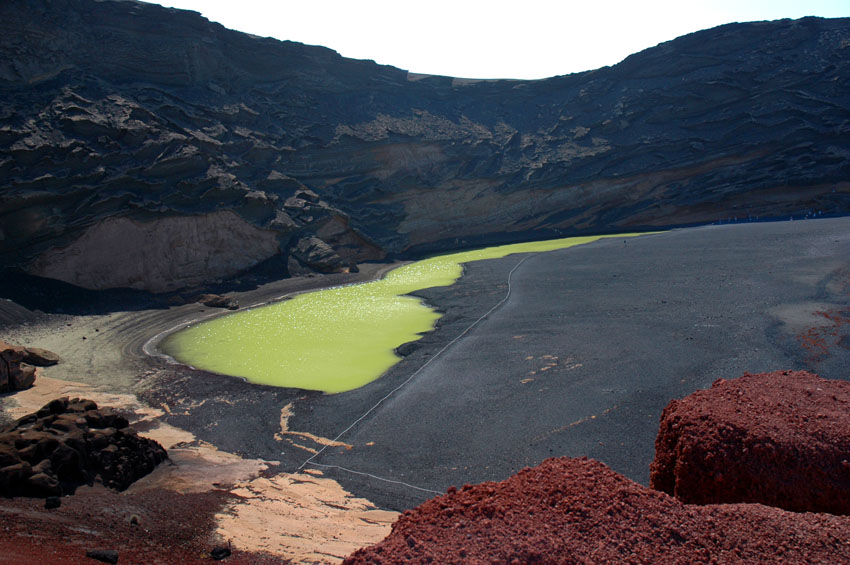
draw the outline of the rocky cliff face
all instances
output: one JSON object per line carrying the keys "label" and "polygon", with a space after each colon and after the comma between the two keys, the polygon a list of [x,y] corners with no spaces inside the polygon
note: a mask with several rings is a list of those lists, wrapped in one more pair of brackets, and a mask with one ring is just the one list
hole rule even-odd
{"label": "rocky cliff face", "polygon": [[[352,262],[475,244],[585,232],[626,230],[722,220],[842,213],[850,211],[850,98],[850,20],[814,19],[728,25],[686,36],[630,57],[612,68],[536,81],[478,81],[416,75],[395,68],[342,58],[328,49],[255,37],[225,29],[195,14],[132,1],[101,0],[14,0],[0,4],[0,257],[7,264],[84,286],[129,286],[159,291],[227,275],[275,255],[296,272],[343,270]],[[226,217],[224,232],[240,224],[233,237],[193,237],[199,224]],[[105,253],[116,225],[133,225],[137,236],[120,242],[125,253]],[[194,258],[158,250],[182,245],[198,255]],[[257,249],[236,261],[252,238]],[[132,270],[124,266],[129,255],[139,261]],[[91,275],[90,265],[112,276]]]}

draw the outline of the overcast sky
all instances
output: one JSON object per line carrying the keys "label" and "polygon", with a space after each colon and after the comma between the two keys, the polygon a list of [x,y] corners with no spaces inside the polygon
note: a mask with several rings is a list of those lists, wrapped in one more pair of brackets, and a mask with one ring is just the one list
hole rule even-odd
{"label": "overcast sky", "polygon": [[716,0],[710,1],[652,0],[617,2],[598,0],[510,0],[471,1],[457,0],[272,0],[163,0],[161,5],[198,11],[211,20],[240,31],[332,48],[347,57],[372,60],[414,72],[470,78],[517,78],[534,79],[598,68],[619,62],[628,55],[685,34],[730,22],[797,18],[809,15],[828,17],[850,17],[850,0]]}

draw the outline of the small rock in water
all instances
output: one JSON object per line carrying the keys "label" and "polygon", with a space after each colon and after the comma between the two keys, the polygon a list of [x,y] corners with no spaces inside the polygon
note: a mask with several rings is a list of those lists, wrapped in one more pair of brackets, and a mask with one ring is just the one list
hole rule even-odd
{"label": "small rock in water", "polygon": [[60,497],[56,496],[46,497],[44,508],[49,510],[61,507],[61,501]]}

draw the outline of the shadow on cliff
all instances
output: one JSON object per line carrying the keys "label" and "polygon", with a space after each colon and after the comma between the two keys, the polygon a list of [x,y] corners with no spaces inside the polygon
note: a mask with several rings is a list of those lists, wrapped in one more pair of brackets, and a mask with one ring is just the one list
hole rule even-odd
{"label": "shadow on cliff", "polygon": [[31,311],[40,311],[48,314],[99,315],[119,311],[134,311],[154,309],[163,309],[193,301],[200,295],[208,293],[222,294],[252,290],[263,284],[290,277],[284,263],[277,257],[262,262],[233,279],[163,294],[156,294],[146,291],[127,288],[120,288],[101,290],[91,290],[57,280],[29,275],[13,269],[0,270],[0,299],[7,299]]}
{"label": "shadow on cliff", "polygon": [[90,290],[56,280],[33,276],[18,272],[5,270],[0,277],[0,298],[7,299],[32,311],[40,311],[51,314],[89,315],[104,314],[116,311],[130,311],[168,307],[167,298],[144,291],[129,289]]}

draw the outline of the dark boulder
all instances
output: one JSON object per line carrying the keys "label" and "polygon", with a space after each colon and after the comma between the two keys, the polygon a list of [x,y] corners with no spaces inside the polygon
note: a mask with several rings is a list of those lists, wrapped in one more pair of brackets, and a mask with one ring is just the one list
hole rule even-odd
{"label": "dark boulder", "polygon": [[151,471],[167,457],[165,450],[155,441],[138,436],[125,417],[107,408],[99,409],[93,401],[66,397],[51,401],[36,413],[25,416],[8,427],[0,428],[0,496],[19,496],[53,497],[71,493],[79,486],[98,480],[106,486],[120,491]]}
{"label": "dark boulder", "polygon": [[118,552],[114,550],[96,549],[86,551],[86,557],[109,564],[117,564],[119,560],[119,556]]}
{"label": "dark boulder", "polygon": [[326,273],[341,272],[347,269],[348,263],[343,260],[330,245],[316,236],[308,235],[299,239],[291,251],[290,271],[296,270],[292,259],[295,259],[306,272],[315,272]]}
{"label": "dark boulder", "polygon": [[231,310],[235,310],[239,308],[238,300],[224,295],[212,294],[204,294],[197,297],[195,301],[209,307],[224,308]]}

